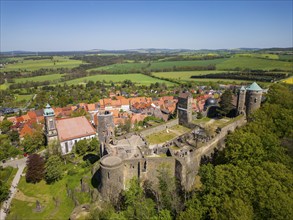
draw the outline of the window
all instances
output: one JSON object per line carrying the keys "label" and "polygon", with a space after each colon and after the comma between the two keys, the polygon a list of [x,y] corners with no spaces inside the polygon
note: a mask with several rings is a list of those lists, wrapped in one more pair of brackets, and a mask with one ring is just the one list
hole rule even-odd
{"label": "window", "polygon": [[255,104],[257,102],[257,98],[255,98],[254,101]]}
{"label": "window", "polygon": [[54,123],[52,119],[50,119],[49,124],[49,129],[54,129],[55,127],[54,128]]}
{"label": "window", "polygon": [[147,166],[147,161],[145,161],[143,165],[143,167],[142,172],[146,172]]}
{"label": "window", "polygon": [[69,150],[68,149],[68,142],[65,142],[65,152],[66,154]]}
{"label": "window", "polygon": [[110,175],[109,171],[107,175],[108,179],[110,179]]}

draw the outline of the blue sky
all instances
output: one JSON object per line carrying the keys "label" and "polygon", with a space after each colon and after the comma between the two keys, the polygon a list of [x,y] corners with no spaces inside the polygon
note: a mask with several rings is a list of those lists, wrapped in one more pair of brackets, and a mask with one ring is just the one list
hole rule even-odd
{"label": "blue sky", "polygon": [[292,29],[292,0],[286,1],[236,1],[120,1],[23,1],[1,0],[1,51],[21,50],[38,51],[48,51],[104,49],[165,48],[208,49],[252,47],[262,48],[271,47],[292,47],[293,42]]}

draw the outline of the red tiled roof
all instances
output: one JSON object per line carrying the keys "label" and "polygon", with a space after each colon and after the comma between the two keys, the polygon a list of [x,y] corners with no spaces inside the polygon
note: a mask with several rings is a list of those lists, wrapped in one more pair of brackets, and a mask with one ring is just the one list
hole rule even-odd
{"label": "red tiled roof", "polygon": [[19,135],[20,137],[24,137],[26,135],[32,135],[33,134],[33,130],[28,124],[24,124],[23,128],[20,130],[20,134]]}
{"label": "red tiled roof", "polygon": [[28,115],[30,119],[36,119],[37,117],[36,113],[33,111],[28,111],[27,114]]}
{"label": "red tiled roof", "polygon": [[73,139],[80,138],[96,134],[95,130],[85,116],[80,116],[82,117],[69,118],[61,120],[56,120],[56,127],[58,132],[58,136],[60,141],[72,140]]}
{"label": "red tiled roof", "polygon": [[95,109],[95,104],[90,104],[86,105],[88,106],[88,111],[94,111]]}

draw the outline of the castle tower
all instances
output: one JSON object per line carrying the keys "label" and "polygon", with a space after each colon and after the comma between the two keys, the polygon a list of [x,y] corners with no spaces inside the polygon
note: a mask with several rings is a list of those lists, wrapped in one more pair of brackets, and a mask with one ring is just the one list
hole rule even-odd
{"label": "castle tower", "polygon": [[114,144],[113,143],[115,139],[115,127],[113,119],[113,115],[111,112],[107,111],[103,111],[99,113],[98,114],[98,123],[97,130],[100,143],[100,153],[101,157],[106,154],[105,147],[110,143]]}
{"label": "castle tower", "polygon": [[111,201],[115,201],[119,198],[119,194],[124,188],[123,163],[122,160],[118,157],[116,156],[106,155],[101,159],[100,166],[100,172],[101,176],[100,177],[101,179],[99,189],[103,198],[106,200]]}
{"label": "castle tower", "polygon": [[184,91],[179,94],[178,100],[178,104],[177,111],[178,109],[179,124],[181,125],[185,125],[189,124],[192,120],[192,96],[188,91]]}
{"label": "castle tower", "polygon": [[237,102],[237,115],[244,114],[245,114],[245,104],[246,88],[245,90],[244,86],[242,86],[239,91],[238,93]]}
{"label": "castle tower", "polygon": [[246,115],[248,115],[250,114],[259,108],[260,108],[262,95],[262,91],[263,91],[261,87],[255,82],[246,88]]}
{"label": "castle tower", "polygon": [[57,132],[55,120],[55,116],[54,111],[49,104],[47,104],[44,110],[45,128],[45,132],[46,138],[48,145],[51,141],[56,140],[57,140]]}

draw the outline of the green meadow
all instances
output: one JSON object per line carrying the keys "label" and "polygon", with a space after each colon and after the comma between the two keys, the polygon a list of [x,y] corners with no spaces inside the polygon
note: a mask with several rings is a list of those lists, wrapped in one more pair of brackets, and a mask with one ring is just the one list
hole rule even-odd
{"label": "green meadow", "polygon": [[58,80],[62,78],[62,74],[52,74],[48,75],[45,75],[32,77],[22,78],[18,78],[14,79],[15,81],[15,83],[23,83],[29,81],[37,82],[48,81],[53,81]]}
{"label": "green meadow", "polygon": [[108,83],[112,82],[117,83],[123,82],[125,80],[130,80],[135,83],[142,85],[150,85],[151,83],[155,83],[157,82],[162,83],[166,83],[166,85],[173,85],[173,83],[164,80],[160,80],[141,74],[103,74],[99,75],[96,75],[85,77],[80,78],[68,81],[66,81],[66,84],[70,85],[74,84],[78,84],[85,83],[89,81],[95,81],[93,82],[100,81],[104,81]]}
{"label": "green meadow", "polygon": [[60,56],[56,56],[51,59],[32,60],[18,59],[18,62],[13,64],[9,64],[5,65],[5,67],[0,70],[2,72],[21,70],[24,71],[32,71],[37,70],[43,68],[51,69],[64,68],[73,68],[78,66],[83,63],[82,62],[81,60],[75,60],[69,59],[69,57]]}
{"label": "green meadow", "polygon": [[143,62],[137,63],[131,62],[118,64],[114,64],[106,66],[90,69],[87,71],[97,70],[118,71],[122,71],[139,70],[142,68],[154,69],[158,69],[171,68],[175,66],[177,67],[190,66],[188,67],[197,66],[202,66],[215,65],[223,62],[228,59],[226,58],[222,58],[220,59],[204,60],[184,61],[164,61],[158,62],[160,61],[154,62]]}
{"label": "green meadow", "polygon": [[190,77],[194,75],[204,75],[208,74],[221,73],[225,71],[174,71],[172,72],[153,72],[152,74],[157,77],[161,77],[165,78],[181,80],[195,80],[190,78]]}
{"label": "green meadow", "polygon": [[239,68],[244,69],[248,68],[248,69],[269,70],[277,69],[287,71],[292,71],[293,69],[293,63],[284,61],[276,60],[263,59],[254,57],[240,57],[236,56],[229,59],[228,59],[223,62],[216,65],[217,70],[225,70]]}

